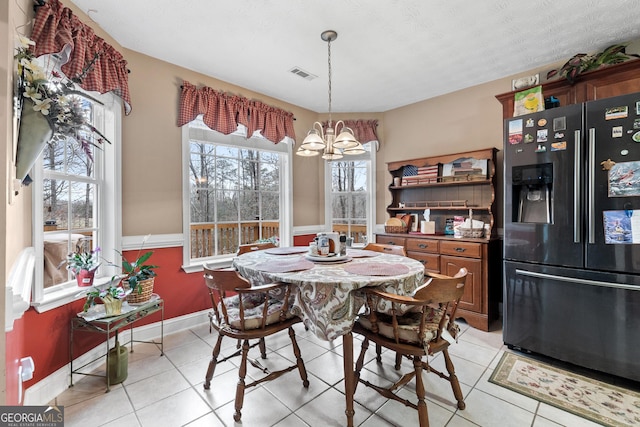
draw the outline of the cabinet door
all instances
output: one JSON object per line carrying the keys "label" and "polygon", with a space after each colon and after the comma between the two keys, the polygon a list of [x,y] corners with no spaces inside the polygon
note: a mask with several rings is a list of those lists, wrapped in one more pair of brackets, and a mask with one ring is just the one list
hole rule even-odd
{"label": "cabinet door", "polygon": [[482,313],[483,309],[483,295],[486,293],[484,289],[482,269],[483,261],[480,259],[475,259],[442,255],[440,271],[443,275],[453,276],[463,267],[467,269],[468,273],[465,285],[464,293],[458,308],[475,312]]}

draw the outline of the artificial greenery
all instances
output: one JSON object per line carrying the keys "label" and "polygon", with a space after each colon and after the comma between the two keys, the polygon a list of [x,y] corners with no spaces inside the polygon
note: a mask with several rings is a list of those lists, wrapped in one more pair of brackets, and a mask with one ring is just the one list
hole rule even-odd
{"label": "artificial greenery", "polygon": [[633,57],[640,58],[639,54],[627,54],[626,51],[627,44],[615,44],[608,47],[602,51],[594,54],[590,54],[580,53],[575,55],[564,64],[561,68],[549,71],[547,74],[547,80],[557,75],[566,78],[570,84],[574,84],[580,74],[589,71],[597,69],[602,66],[621,63],[627,61]]}
{"label": "artificial greenery", "polygon": [[67,266],[66,268],[70,270],[75,274],[76,274],[82,270],[95,271],[100,265],[98,254],[101,248],[97,247],[93,250],[88,252],[82,251],[73,252],[68,254],[65,261],[62,264],[66,262]]}

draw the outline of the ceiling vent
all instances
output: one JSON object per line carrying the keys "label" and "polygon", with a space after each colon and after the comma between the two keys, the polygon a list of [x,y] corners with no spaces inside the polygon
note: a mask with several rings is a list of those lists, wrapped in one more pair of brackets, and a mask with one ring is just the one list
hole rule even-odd
{"label": "ceiling vent", "polygon": [[289,70],[291,73],[301,77],[307,80],[312,80],[319,77],[315,75],[308,72],[304,70],[299,67],[295,67]]}

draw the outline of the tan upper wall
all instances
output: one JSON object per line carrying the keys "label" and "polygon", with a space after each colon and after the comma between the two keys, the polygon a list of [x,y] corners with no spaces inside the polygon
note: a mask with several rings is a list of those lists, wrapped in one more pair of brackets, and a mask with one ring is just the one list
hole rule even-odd
{"label": "tan upper wall", "polygon": [[[294,126],[298,141],[302,139],[317,117],[316,113],[277,100],[132,51],[122,50],[130,70],[129,83],[133,107],[131,114],[123,119],[123,235],[180,233],[182,228],[182,174],[181,129],[177,126],[180,86],[184,80],[199,86],[205,86],[253,99],[293,112],[296,119]],[[300,208],[294,208],[294,221],[295,225],[317,224],[320,219],[318,211],[315,207],[322,194],[319,185],[308,185],[319,182],[321,173],[320,162],[302,162],[303,158],[295,156],[293,164],[294,184],[294,199]]]}
{"label": "tan upper wall", "polygon": [[[383,223],[388,216],[385,208],[391,203],[391,196],[387,188],[391,182],[391,177],[387,172],[386,163],[401,160],[468,151],[492,147],[502,148],[502,106],[495,98],[496,94],[510,90],[511,78],[495,81],[438,97],[386,112],[383,117],[385,131],[383,137],[386,142],[380,150],[377,165],[378,170],[377,203],[377,223]],[[497,222],[501,227],[500,214]],[[497,182],[502,182],[499,173]],[[499,203],[498,211],[502,210]]]}

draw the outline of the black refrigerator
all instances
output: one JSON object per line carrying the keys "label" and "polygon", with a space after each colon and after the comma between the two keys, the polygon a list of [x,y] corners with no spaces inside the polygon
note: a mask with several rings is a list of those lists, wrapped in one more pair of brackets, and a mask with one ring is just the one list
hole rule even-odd
{"label": "black refrigerator", "polygon": [[504,167],[504,263],[503,340],[509,347],[541,354],[560,360],[640,382],[640,93],[557,108],[505,120]]}

